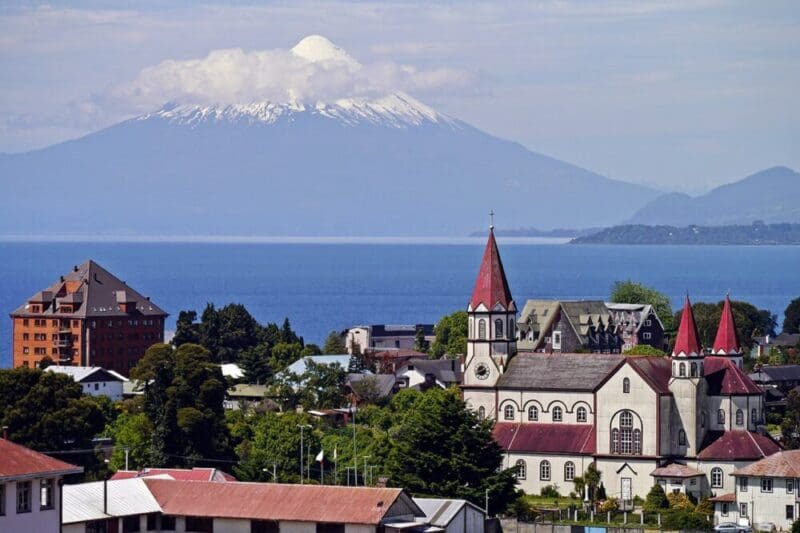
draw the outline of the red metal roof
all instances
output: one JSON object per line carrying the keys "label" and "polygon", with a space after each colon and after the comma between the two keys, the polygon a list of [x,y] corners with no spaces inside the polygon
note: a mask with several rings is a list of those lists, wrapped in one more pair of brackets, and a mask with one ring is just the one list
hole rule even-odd
{"label": "red metal roof", "polygon": [[700,356],[702,353],[697,327],[693,315],[691,304],[687,294],[685,301],[684,307],[673,350],[672,355],[678,357]]}
{"label": "red metal roof", "polygon": [[171,469],[165,468],[147,468],[140,471],[129,471],[121,470],[116,472],[110,479],[114,480],[141,477],[147,477],[166,474],[176,480],[193,481],[237,481],[235,477],[229,474],[214,468]]}
{"label": "red metal roof", "polygon": [[64,475],[83,472],[83,468],[53,458],[7,440],[0,437],[0,479],[48,474],[53,475]]}
{"label": "red metal roof", "polygon": [[690,478],[704,475],[703,473],[696,469],[679,463],[673,463],[662,467],[657,468],[649,475],[656,477]]}
{"label": "red metal roof", "polygon": [[730,395],[749,395],[762,394],[761,390],[732,360],[727,357],[721,356],[709,356],[704,359],[704,373],[708,386],[708,393],[711,396]]}
{"label": "red metal roof", "polygon": [[728,503],[732,503],[736,501],[735,493],[729,493],[714,497],[708,499],[712,502]]}
{"label": "red metal roof", "polygon": [[776,477],[791,478],[796,478],[800,477],[800,450],[787,450],[778,452],[765,458],[733,471],[733,475],[741,476]]}
{"label": "red metal roof", "polygon": [[713,345],[712,351],[716,354],[740,354],[740,346],[736,329],[735,322],[731,307],[729,296],[726,295],[719,324],[718,329]]}
{"label": "red metal roof", "polygon": [[163,510],[163,514],[189,516],[287,521],[323,522],[378,525],[399,498],[403,498],[406,505],[424,515],[402,489],[394,488],[352,487],[322,485],[295,485],[264,483],[219,483],[148,478],[144,481]]}
{"label": "red metal roof", "polygon": [[470,302],[472,309],[476,309],[481,303],[490,310],[499,302],[505,309],[509,309],[513,300],[509,288],[493,231],[490,228],[489,236]]}
{"label": "red metal roof", "polygon": [[596,437],[593,425],[587,424],[576,424],[504,423],[495,423],[493,431],[494,438],[503,449],[507,452],[581,454],[590,455],[595,453],[596,443]]}
{"label": "red metal roof", "polygon": [[669,387],[669,383],[672,374],[671,365],[671,361],[668,357],[645,356],[631,357],[626,358],[627,361],[658,394],[671,394]]}
{"label": "red metal roof", "polygon": [[769,437],[751,431],[728,431],[724,432],[708,432],[697,458],[704,460],[757,460],[780,451],[780,446]]}

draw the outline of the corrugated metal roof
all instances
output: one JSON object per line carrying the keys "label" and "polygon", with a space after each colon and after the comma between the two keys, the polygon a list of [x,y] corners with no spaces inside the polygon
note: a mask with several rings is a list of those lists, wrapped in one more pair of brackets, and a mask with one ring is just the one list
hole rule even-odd
{"label": "corrugated metal roof", "polygon": [[64,475],[83,472],[83,468],[53,458],[7,440],[0,437],[0,480],[43,474],[56,475]]}
{"label": "corrugated metal roof", "polygon": [[315,356],[306,356],[296,361],[287,367],[284,373],[290,372],[301,376],[307,370],[308,361],[311,361],[319,365],[332,365],[339,364],[344,370],[348,369],[351,356],[349,355],[317,355]]}
{"label": "corrugated metal roof", "polygon": [[639,357],[628,357],[627,361],[637,372],[651,387],[656,392],[660,394],[671,394],[669,387],[672,371],[670,358],[661,356],[643,356]]}
{"label": "corrugated metal roof", "polygon": [[510,360],[507,371],[499,378],[498,388],[534,390],[560,390],[593,391],[624,360],[624,356],[617,354],[565,354],[521,353]]}
{"label": "corrugated metal roof", "polygon": [[709,356],[704,358],[704,372],[706,380],[708,384],[708,395],[712,396],[727,395],[761,395],[762,391],[728,356]]}
{"label": "corrugated metal roof", "polygon": [[478,274],[470,301],[471,308],[475,311],[482,303],[489,311],[499,304],[505,309],[509,309],[514,305],[493,231],[491,228]]}
{"label": "corrugated metal roof", "polygon": [[780,451],[780,446],[774,441],[768,437],[760,434],[748,431],[728,431],[724,432],[708,432],[697,458],[704,460],[714,459],[719,460],[757,460]]}
{"label": "corrugated metal roof", "polygon": [[788,450],[776,452],[772,455],[734,471],[732,475],[737,476],[776,477],[793,478],[800,478],[800,450]]}
{"label": "corrugated metal roof", "polygon": [[107,482],[107,513],[104,513],[104,485],[103,481],[69,485],[64,485],[63,490],[63,507],[62,524],[69,524],[101,519],[111,516],[125,516],[161,512],[161,507],[144,482],[141,478],[112,480]]}
{"label": "corrugated metal roof", "polygon": [[433,526],[447,528],[450,523],[465,506],[471,506],[482,513],[484,511],[468,501],[461,499],[420,498],[413,498],[413,500],[425,514],[424,521]]}
{"label": "corrugated metal roof", "polygon": [[596,443],[596,435],[593,425],[589,424],[502,423],[495,423],[493,430],[493,436],[503,450],[510,452],[531,453],[549,453],[590,455],[595,453]]}
{"label": "corrugated metal roof", "polygon": [[[113,373],[101,367],[95,366],[88,367],[84,366],[65,366],[51,365],[45,370],[67,375],[73,378],[74,382],[82,382],[92,377],[91,381],[118,381],[123,382],[128,380],[117,373]],[[99,373],[101,375],[94,376]]]}
{"label": "corrugated metal roof", "polygon": [[423,512],[402,489],[386,488],[275,484],[267,483],[219,483],[192,481],[177,481],[149,478],[144,481],[166,514],[190,516],[291,521],[324,522],[379,525],[391,507],[401,498],[414,510],[416,516],[424,516]]}
{"label": "corrugated metal roof", "polygon": [[192,481],[237,481],[235,477],[215,468],[204,468],[196,467],[191,469],[165,468],[148,468],[138,471],[131,471],[121,470],[116,472],[111,479],[124,479],[148,477],[160,477],[179,480]]}

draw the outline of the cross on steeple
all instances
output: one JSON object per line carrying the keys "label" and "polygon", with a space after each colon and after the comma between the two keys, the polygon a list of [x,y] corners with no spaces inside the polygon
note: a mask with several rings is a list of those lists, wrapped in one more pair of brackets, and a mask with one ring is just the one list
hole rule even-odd
{"label": "cross on steeple", "polygon": [[490,218],[490,230],[493,230],[494,228],[494,216],[495,214],[493,210],[490,210],[489,214]]}

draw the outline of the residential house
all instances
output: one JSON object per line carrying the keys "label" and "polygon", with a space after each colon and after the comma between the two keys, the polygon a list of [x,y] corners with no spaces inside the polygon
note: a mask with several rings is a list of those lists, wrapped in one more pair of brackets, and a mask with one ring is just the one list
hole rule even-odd
{"label": "residential house", "polygon": [[226,394],[223,403],[224,408],[229,410],[250,409],[258,406],[273,407],[274,404],[272,400],[266,398],[267,389],[267,385],[241,384],[237,384],[226,390]]}
{"label": "residential house", "polygon": [[363,325],[352,327],[342,333],[348,353],[352,354],[354,345],[358,345],[362,352],[369,350],[402,349],[410,350],[416,348],[416,338],[419,331],[423,332],[425,342],[430,345],[435,339],[434,324],[391,325],[377,324],[375,325]]}
{"label": "residential house", "polygon": [[484,510],[468,501],[459,499],[417,498],[412,498],[426,516],[417,520],[448,533],[483,533],[485,530],[486,514]]}
{"label": "residential house", "polygon": [[375,395],[375,399],[384,399],[389,397],[395,393],[398,389],[396,376],[393,374],[362,374],[348,373],[346,379],[345,385],[347,393],[351,398],[351,405],[358,405],[364,401],[362,394],[365,390],[358,385],[365,380],[372,383],[370,393]]}
{"label": "residential house", "polygon": [[722,494],[713,499],[715,506],[715,523],[731,522],[752,526],[756,529],[766,531],[777,529],[786,531],[790,530],[800,511],[798,494],[800,479],[800,450],[781,451],[746,466],[736,469],[732,474],[736,481],[733,492]]}
{"label": "residential house", "polygon": [[309,362],[319,365],[338,365],[346,371],[348,369],[351,356],[349,355],[316,355],[314,356],[306,356],[299,359],[287,367],[284,371],[284,373],[291,373],[299,376],[303,374],[307,371]]}
{"label": "residential house", "polygon": [[10,441],[5,437],[0,439],[0,532],[59,533],[60,524],[62,480],[64,476],[83,472],[83,468],[75,466],[34,451]]}
{"label": "residential house", "polygon": [[762,337],[754,337],[754,344],[751,353],[751,357],[757,358],[768,357],[772,348],[780,349],[795,348],[800,344],[800,334],[781,333],[780,335],[774,336],[767,335]]}
{"label": "residential house", "polygon": [[408,361],[414,359],[428,359],[428,354],[414,350],[406,349],[384,349],[382,350],[368,350],[364,352],[374,364],[375,369],[381,373],[389,373],[394,374],[398,368]]}
{"label": "residential house", "polygon": [[111,481],[89,483],[67,487],[64,494],[65,508],[64,533],[83,533],[87,531],[120,531],[158,531],[236,533],[243,532],[262,533],[284,531],[303,533],[373,533],[400,531],[398,524],[414,523],[425,514],[403,489],[263,483],[225,483],[198,481],[181,481],[158,476]]}
{"label": "residential house", "polygon": [[421,359],[414,359],[408,361],[399,368],[395,374],[397,382],[401,388],[414,388],[424,390],[436,386],[443,388],[460,385],[462,377],[461,362],[457,359],[441,359],[437,360]]}
{"label": "residential house", "polygon": [[800,365],[761,365],[753,372],[749,374],[750,379],[764,389],[773,388],[777,389],[785,395],[794,388],[800,385]]}
{"label": "residential house", "polygon": [[51,365],[45,370],[66,375],[72,377],[74,381],[78,383],[82,386],[84,394],[95,396],[107,396],[113,401],[117,401],[123,399],[123,388],[128,379],[117,372],[98,367],[64,366]]}

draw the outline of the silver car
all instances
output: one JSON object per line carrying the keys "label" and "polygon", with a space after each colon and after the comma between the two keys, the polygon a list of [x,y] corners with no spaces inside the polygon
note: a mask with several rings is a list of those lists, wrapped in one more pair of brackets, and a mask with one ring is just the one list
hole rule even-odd
{"label": "silver car", "polygon": [[746,525],[741,525],[731,522],[725,522],[721,523],[714,527],[714,531],[721,533],[752,533],[752,528]]}

